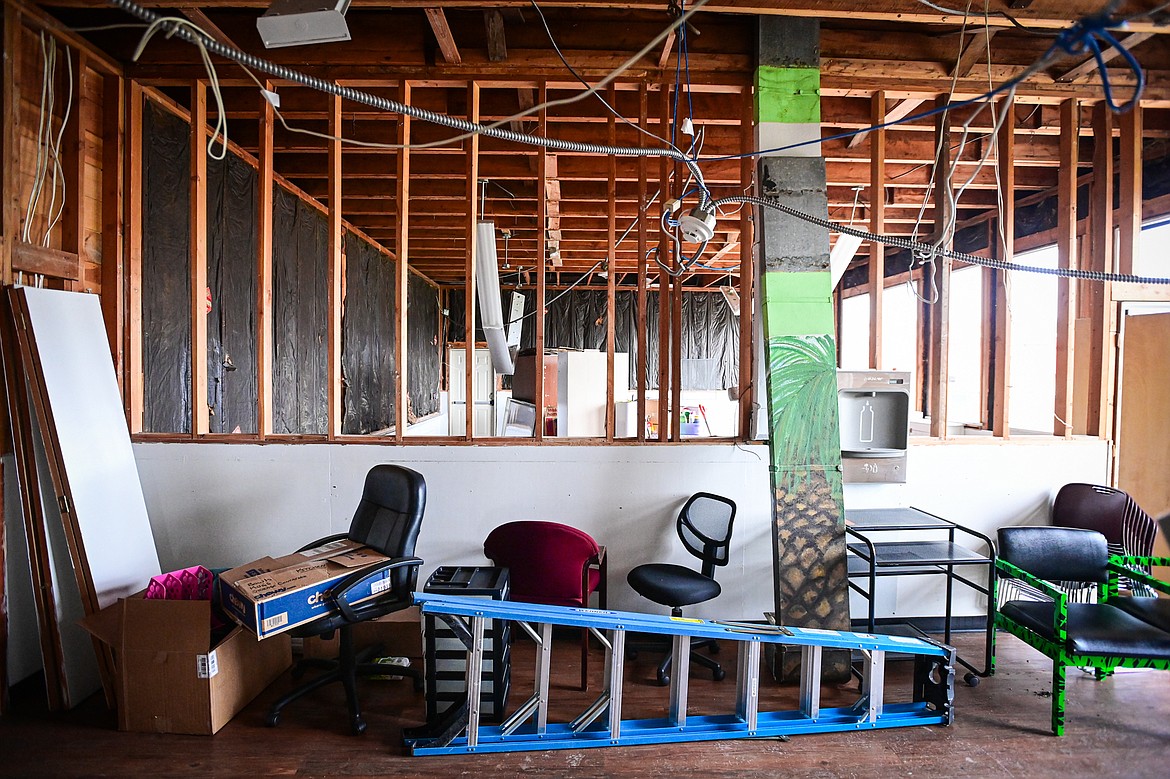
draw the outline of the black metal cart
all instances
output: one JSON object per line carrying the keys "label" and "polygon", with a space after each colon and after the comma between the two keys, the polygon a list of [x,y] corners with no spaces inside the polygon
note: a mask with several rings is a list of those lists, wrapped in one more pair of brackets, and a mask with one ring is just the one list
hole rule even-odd
{"label": "black metal cart", "polygon": [[[846,511],[849,586],[868,602],[867,628],[870,633],[876,632],[875,593],[878,578],[891,576],[944,575],[946,582],[944,626],[944,642],[950,644],[953,618],[952,610],[953,590],[956,581],[987,596],[985,656],[982,670],[960,656],[956,656],[957,661],[970,671],[963,678],[969,686],[976,686],[981,678],[994,674],[995,548],[990,538],[976,531],[913,507],[854,510]],[[874,541],[875,535],[895,531],[922,532],[937,536],[945,534],[945,539]],[[985,567],[988,578],[986,586],[955,570],[977,566]],[[900,621],[918,634],[926,635],[911,619]],[[957,535],[967,544],[984,547],[985,551],[979,552],[955,541]]]}

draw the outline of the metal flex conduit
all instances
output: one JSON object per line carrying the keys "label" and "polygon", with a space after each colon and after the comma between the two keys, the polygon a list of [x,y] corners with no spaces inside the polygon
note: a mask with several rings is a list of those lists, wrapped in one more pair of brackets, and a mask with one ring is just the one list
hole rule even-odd
{"label": "metal flex conduit", "polygon": [[[198,40],[211,52],[251,69],[263,72],[275,78],[292,82],[354,102],[468,133],[475,133],[514,143],[539,146],[558,151],[625,157],[667,157],[686,165],[698,185],[701,206],[709,202],[710,196],[696,160],[676,149],[660,149],[587,144],[515,132],[507,129],[480,124],[419,108],[350,88],[294,70],[223,44],[205,35],[198,35],[183,25],[167,25],[169,33],[193,45]],[[110,0],[111,4],[151,25],[160,19],[159,15],[128,0]],[[686,21],[685,15],[674,21],[672,28]],[[690,11],[696,10],[704,3],[696,3]]]}
{"label": "metal flex conduit", "polygon": [[918,255],[932,258],[942,256],[968,263],[1005,271],[1014,270],[1102,282],[1122,282],[1165,285],[1170,283],[1170,278],[1137,276],[1116,273],[1063,268],[1046,268],[981,257],[968,253],[948,249],[897,236],[876,234],[802,212],[776,200],[755,196],[731,196],[712,201],[709,206],[715,209],[734,204],[749,204],[766,208],[771,208],[830,230],[906,250]]}

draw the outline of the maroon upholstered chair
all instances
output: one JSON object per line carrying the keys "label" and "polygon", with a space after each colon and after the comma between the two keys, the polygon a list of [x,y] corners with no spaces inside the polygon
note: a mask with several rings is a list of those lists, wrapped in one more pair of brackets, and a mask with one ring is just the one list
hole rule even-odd
{"label": "maroon upholstered chair", "polygon": [[[542,521],[513,521],[494,528],[484,542],[484,554],[498,566],[507,566],[510,570],[511,600],[559,606],[588,607],[591,594],[597,591],[601,610],[606,608],[606,570],[605,547],[597,544],[589,535],[578,529],[558,523]],[[582,629],[581,690],[588,688],[588,630]]]}

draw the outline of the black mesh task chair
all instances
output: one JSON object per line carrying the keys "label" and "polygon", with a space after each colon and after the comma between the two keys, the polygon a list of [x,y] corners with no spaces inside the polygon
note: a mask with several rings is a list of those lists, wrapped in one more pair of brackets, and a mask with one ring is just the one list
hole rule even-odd
{"label": "black mesh task chair", "polygon": [[[363,493],[348,532],[320,539],[302,548],[307,549],[345,538],[370,546],[390,558],[383,564],[356,572],[333,587],[327,596],[334,606],[333,612],[291,631],[292,636],[330,638],[335,630],[339,632],[339,653],[337,661],[302,660],[294,671],[294,678],[308,666],[327,668],[324,673],[292,691],[273,704],[266,721],[269,726],[277,726],[284,706],[331,682],[341,682],[345,688],[352,732],[362,734],[366,728],[356,693],[356,677],[360,675],[386,675],[388,666],[367,662],[379,648],[374,647],[360,654],[355,652],[351,628],[356,623],[374,619],[411,606],[421,559],[413,556],[425,506],[426,492],[424,478],[415,471],[396,465],[375,465],[367,475]],[[370,577],[382,575],[391,570],[391,587],[378,596],[358,604],[350,604],[345,597],[352,588]],[[418,669],[394,667],[393,674],[413,677],[416,690],[422,690],[422,678]]]}
{"label": "black mesh task chair", "polygon": [[[670,606],[672,616],[681,617],[683,607],[711,600],[720,594],[721,588],[714,578],[715,567],[728,565],[730,541],[737,506],[731,499],[701,491],[690,497],[680,511],[676,525],[678,534],[686,550],[702,561],[701,571],[695,571],[675,564],[659,563],[639,565],[630,571],[627,578],[629,584],[638,594],[661,605]],[[709,657],[693,651],[705,645],[717,652],[717,644],[710,640],[692,643],[691,660],[711,669],[715,681],[723,679],[725,674],[720,665]],[[657,680],[662,686],[669,683],[672,657],[669,652],[658,667]]]}

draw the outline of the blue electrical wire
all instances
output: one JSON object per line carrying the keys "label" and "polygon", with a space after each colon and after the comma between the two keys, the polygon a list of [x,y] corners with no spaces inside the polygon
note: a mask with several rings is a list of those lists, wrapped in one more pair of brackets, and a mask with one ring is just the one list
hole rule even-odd
{"label": "blue electrical wire", "polygon": [[[980,96],[966,100],[935,107],[926,111],[896,120],[875,124],[867,127],[769,149],[705,158],[704,162],[724,161],[779,153],[813,144],[850,138],[857,135],[931,117],[941,113],[984,102],[1013,88],[1046,66],[1051,58],[1060,50],[1073,55],[1091,53],[1097,62],[1107,103],[1114,113],[1126,113],[1138,104],[1146,83],[1144,70],[1131,53],[1118,42],[1108,28],[1119,25],[1107,12],[1083,18],[1061,33],[1043,55],[1021,73]],[[1136,78],[1135,90],[1130,100],[1119,106],[1113,99],[1112,88],[1098,39],[1102,40],[1121,54]]]}
{"label": "blue electrical wire", "polygon": [[[691,78],[689,68],[689,58],[687,38],[687,22],[679,26],[679,33],[680,47],[685,70],[686,84],[686,90],[688,109],[688,117],[692,124],[692,133],[694,132],[693,125],[694,118],[691,88]],[[680,0],[680,13],[686,13],[685,0]],[[692,146],[694,136],[692,134]]]}

